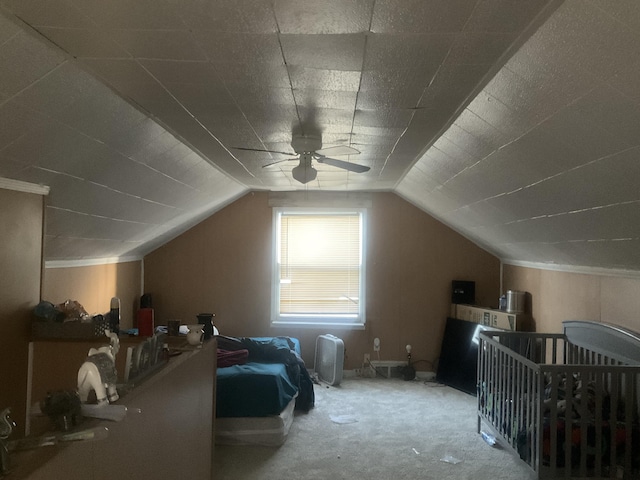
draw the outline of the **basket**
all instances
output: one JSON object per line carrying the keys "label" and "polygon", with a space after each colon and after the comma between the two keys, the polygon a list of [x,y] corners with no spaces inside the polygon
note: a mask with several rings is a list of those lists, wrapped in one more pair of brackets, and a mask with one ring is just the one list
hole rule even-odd
{"label": "basket", "polygon": [[105,316],[97,315],[88,322],[78,320],[63,322],[55,322],[34,320],[32,323],[32,337],[38,339],[46,338],[59,339],[92,339],[98,337],[104,336],[106,328],[108,330],[108,320]]}

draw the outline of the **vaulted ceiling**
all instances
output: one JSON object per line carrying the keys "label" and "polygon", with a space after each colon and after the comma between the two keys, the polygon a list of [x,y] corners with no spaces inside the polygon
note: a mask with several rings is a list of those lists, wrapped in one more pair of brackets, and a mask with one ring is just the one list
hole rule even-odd
{"label": "vaulted ceiling", "polygon": [[[0,177],[49,186],[46,217],[45,259],[49,262],[134,257],[146,253],[250,190],[394,191],[509,263],[640,271],[640,157],[640,4],[632,0],[241,0],[0,0]],[[361,153],[331,157],[370,168],[362,174],[314,160],[317,178],[303,185],[291,177],[297,162],[290,142],[298,135],[320,139],[323,148],[348,145]]]}

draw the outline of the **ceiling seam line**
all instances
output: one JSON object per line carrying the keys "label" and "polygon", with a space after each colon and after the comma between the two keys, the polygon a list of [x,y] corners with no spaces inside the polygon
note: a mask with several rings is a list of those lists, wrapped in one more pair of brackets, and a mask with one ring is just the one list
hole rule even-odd
{"label": "ceiling seam line", "polygon": [[[166,173],[159,170],[148,164],[134,158],[109,145],[99,138],[93,137],[74,126],[61,121],[55,117],[34,109],[27,105],[19,104],[24,108],[33,112],[47,119],[53,123],[61,126],[70,130],[76,134],[81,136],[95,143],[103,146],[109,150],[138,165],[146,168],[170,180],[180,184],[188,188],[199,192],[200,190],[191,185],[187,184],[182,181],[171,176]],[[7,144],[1,151],[8,147],[23,137],[21,136]],[[170,135],[177,136],[172,132],[165,129]],[[65,174],[65,172],[58,172],[54,170],[49,170],[58,173]],[[88,179],[80,177],[74,177],[84,180],[88,180]],[[126,101],[123,97],[122,101]],[[153,118],[150,119],[155,122]]]}
{"label": "ceiling seam line", "polygon": [[[228,153],[251,177],[255,178],[255,175],[247,169],[245,165],[237,159],[223,143],[184,105],[166,88],[164,84],[157,79],[149,70],[136,59],[134,59],[139,66],[146,71],[149,76],[155,80],[158,84],[198,125]],[[201,157],[206,160],[207,160],[210,165],[228,176],[222,169],[205,155],[200,153]],[[192,147],[190,142],[184,139],[185,143],[195,150],[195,147]],[[175,135],[173,131],[171,133]]]}
{"label": "ceiling seam line", "polygon": [[[127,196],[136,199],[151,203],[160,206],[173,209],[184,210],[175,206],[170,205],[166,204],[142,197],[123,191],[114,188],[97,182],[89,179],[72,175],[65,172],[59,171],[36,165],[34,165],[33,168],[58,175],[60,175],[71,178],[81,181],[89,183],[99,187],[104,188],[113,192]],[[48,205],[52,207],[54,205]]]}
{"label": "ceiling seam line", "polygon": [[[633,146],[592,160],[586,163],[579,165],[570,168],[544,178],[525,186],[519,187],[508,192],[504,192],[484,198],[446,212],[447,215],[480,203],[497,198],[515,193],[522,190],[525,190],[568,173],[579,170],[583,168],[608,159],[623,153],[640,148],[638,146]],[[436,189],[446,186],[449,182],[465,171],[475,166],[481,162],[476,162],[475,164],[468,167],[436,187]]]}
{"label": "ceiling seam line", "polygon": [[[365,70],[368,49],[369,35],[373,34],[372,30],[373,18],[376,6],[376,0],[373,0],[369,17],[369,22],[367,30],[364,34],[364,39],[363,52],[360,73],[359,84],[356,93],[353,113],[351,123],[351,130],[349,133],[349,144],[350,146],[354,144],[353,140],[355,125],[355,120],[358,110],[358,101],[362,87],[363,78]],[[348,171],[347,176],[347,183],[345,188],[348,189],[350,174]],[[384,167],[383,166],[378,174],[378,178],[380,178]]]}
{"label": "ceiling seam line", "polygon": [[[456,109],[453,114],[447,121],[448,126],[446,129],[442,129],[436,134],[437,138],[433,138],[428,142],[420,153],[416,157],[417,160],[414,160],[413,164],[406,168],[403,175],[401,175],[394,185],[394,188],[397,188],[410,170],[426,153],[437,141],[442,136],[448,131],[451,126],[464,110],[463,108],[458,114]],[[435,79],[440,72],[450,55],[456,40],[456,38],[454,38],[436,71],[426,87],[423,90],[417,104],[412,113],[410,121],[404,132],[399,136],[398,141],[402,138],[412,121],[421,102],[430,86],[432,85]],[[455,32],[455,36],[461,34],[464,30],[474,12],[479,4],[480,0],[476,0],[473,8],[459,32]],[[397,143],[393,146],[392,153],[395,149]],[[464,104],[468,99],[468,96],[463,101]],[[385,167],[387,162],[385,161]]]}
{"label": "ceiling seam line", "polygon": [[[483,76],[476,86],[483,84],[483,87],[477,91],[473,90],[453,113],[445,123],[446,127],[443,126],[435,136],[433,140],[427,143],[421,153],[415,157],[414,161],[410,166],[405,169],[404,173],[394,185],[394,189],[397,189],[402,181],[406,176],[416,162],[420,160],[436,141],[454,124],[456,119],[467,109],[472,100],[470,100],[471,94],[475,92],[474,99],[480,94],[496,75],[499,70],[493,71],[490,68]],[[543,16],[539,11],[534,20],[532,20],[526,28],[520,32],[518,36],[494,63],[494,68],[503,57],[509,52],[509,57],[505,59],[500,68],[504,67],[516,52],[511,52],[521,40],[525,31],[532,29],[534,25]],[[545,12],[548,9],[552,10],[549,15],[559,7],[563,0],[549,0],[548,4],[544,7]],[[552,9],[551,4],[557,5]],[[476,7],[480,0],[476,0]],[[529,39],[535,32],[528,36]],[[462,104],[466,107],[461,108]],[[491,78],[487,77],[491,74]]]}
{"label": "ceiling seam line", "polygon": [[61,207],[57,207],[52,205],[48,205],[47,208],[50,209],[84,216],[117,222],[120,222],[134,225],[149,226],[162,226],[162,224],[138,221],[106,216],[107,215],[101,215],[93,214],[67,208]]}
{"label": "ceiling seam line", "polygon": [[278,40],[278,44],[283,64],[287,73],[287,77],[289,84],[289,86],[294,103],[297,118],[299,127],[304,136],[305,132],[303,124],[301,117],[299,107],[294,91],[293,82],[292,83],[291,73],[289,69],[289,65],[286,58],[282,42],[282,34],[275,7],[276,0],[273,4],[272,12],[276,28],[276,35]]}

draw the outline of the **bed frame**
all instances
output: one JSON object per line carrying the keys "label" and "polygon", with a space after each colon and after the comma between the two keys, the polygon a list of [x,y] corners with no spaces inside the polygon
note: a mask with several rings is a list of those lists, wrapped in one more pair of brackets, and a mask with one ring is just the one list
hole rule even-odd
{"label": "bed frame", "polygon": [[[286,440],[294,419],[296,407],[304,410],[309,400],[304,394],[301,371],[298,386],[290,376],[289,369],[284,362],[291,360],[288,356],[284,357],[270,348],[263,351],[258,347],[263,344],[273,347],[270,342],[284,337],[242,337],[244,347],[254,349],[249,355],[251,361],[219,368],[217,382],[217,415],[215,423],[215,443],[219,445],[255,445],[276,447],[282,445]],[[296,338],[288,337],[287,344],[290,348],[292,342],[296,352],[300,355],[300,341]],[[223,337],[227,341],[236,337]],[[223,341],[222,345],[234,345]],[[313,387],[309,377],[309,387]],[[284,346],[278,342],[277,347]]]}
{"label": "bed frame", "polygon": [[215,443],[218,445],[256,445],[274,447],[282,445],[286,440],[295,416],[294,412],[296,399],[295,396],[280,414],[262,417],[229,417],[217,418],[215,424]]}
{"label": "bed frame", "polygon": [[478,434],[485,423],[503,446],[508,446],[530,466],[539,478],[640,478],[640,428],[638,423],[640,382],[640,334],[610,324],[582,321],[564,321],[564,334],[548,334],[517,332],[481,332],[479,336],[478,371]]}

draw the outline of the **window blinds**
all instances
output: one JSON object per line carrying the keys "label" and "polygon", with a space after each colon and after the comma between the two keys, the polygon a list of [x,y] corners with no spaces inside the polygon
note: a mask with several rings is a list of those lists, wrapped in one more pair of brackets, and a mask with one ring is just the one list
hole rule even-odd
{"label": "window blinds", "polygon": [[359,212],[345,213],[285,213],[280,216],[279,260],[280,278],[280,315],[305,315],[358,316],[360,300],[361,246],[361,217]]}

